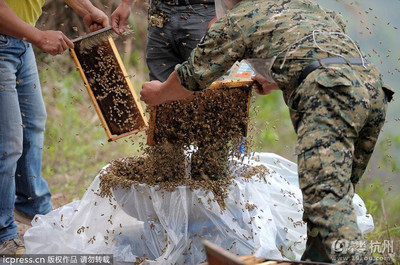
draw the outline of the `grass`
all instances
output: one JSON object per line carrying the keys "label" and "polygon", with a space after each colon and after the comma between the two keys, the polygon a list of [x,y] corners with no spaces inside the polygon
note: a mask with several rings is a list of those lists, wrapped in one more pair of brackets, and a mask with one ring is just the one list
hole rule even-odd
{"label": "grass", "polygon": [[375,253],[376,256],[384,260],[383,264],[400,264],[400,261],[398,255],[400,252],[400,217],[398,213],[400,212],[400,196],[397,192],[393,192],[389,181],[370,176],[370,172],[365,175],[366,178],[357,189],[357,192],[364,201],[367,208],[367,212],[373,215],[375,227],[374,231],[366,235],[366,239],[370,242],[386,243],[393,244],[393,247],[389,250],[382,253]]}

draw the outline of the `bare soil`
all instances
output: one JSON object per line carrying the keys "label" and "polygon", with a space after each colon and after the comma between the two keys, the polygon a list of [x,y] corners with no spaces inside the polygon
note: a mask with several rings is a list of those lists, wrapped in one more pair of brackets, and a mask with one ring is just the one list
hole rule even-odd
{"label": "bare soil", "polygon": [[[68,203],[68,196],[65,195],[61,193],[56,193],[58,194],[53,195],[51,200],[53,205],[53,209],[59,208],[60,207]],[[18,226],[18,233],[20,240],[24,241],[23,240],[23,237],[25,233],[31,226],[32,225],[27,225],[16,221],[16,222]]]}

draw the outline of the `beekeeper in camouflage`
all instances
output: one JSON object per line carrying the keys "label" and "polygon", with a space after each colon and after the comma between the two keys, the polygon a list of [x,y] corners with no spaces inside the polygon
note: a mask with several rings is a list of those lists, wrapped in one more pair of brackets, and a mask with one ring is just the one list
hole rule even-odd
{"label": "beekeeper in camouflage", "polygon": [[335,261],[339,263],[359,263],[355,260],[365,255],[356,249],[343,247],[343,242],[355,244],[363,239],[356,222],[356,215],[352,205],[354,187],[364,172],[385,119],[387,104],[391,99],[393,92],[383,86],[381,75],[375,66],[363,59],[357,46],[347,35],[344,23],[335,13],[321,8],[318,4],[305,0],[252,0],[234,1],[224,0],[227,5],[234,5],[228,14],[215,22],[199,45],[192,52],[189,60],[177,66],[166,82],[153,81],[142,84],[141,99],[149,105],[156,105],[167,101],[185,98],[193,92],[205,89],[215,80],[226,72],[235,62],[246,58],[265,59],[265,69],[270,71],[273,80],[258,76],[254,79],[262,84],[256,90],[261,94],[266,94],[275,89],[281,89],[286,103],[289,107],[294,128],[298,136],[296,151],[298,158],[298,170],[300,187],[303,193],[304,209],[304,219],[308,225],[307,248],[302,258],[317,261]]}

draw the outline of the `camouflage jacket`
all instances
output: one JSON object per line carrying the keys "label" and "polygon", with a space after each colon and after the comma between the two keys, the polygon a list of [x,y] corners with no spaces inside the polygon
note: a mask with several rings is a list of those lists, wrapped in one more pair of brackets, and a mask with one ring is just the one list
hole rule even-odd
{"label": "camouflage jacket", "polygon": [[[290,94],[298,86],[298,81],[303,69],[314,59],[334,56],[329,51],[345,57],[360,57],[360,54],[351,39],[340,34],[346,32],[345,24],[340,16],[334,12],[324,9],[317,4],[307,0],[242,0],[223,18],[214,23],[198,46],[193,51],[188,60],[181,65],[177,65],[176,70],[181,83],[186,88],[192,91],[196,91],[204,89],[221,76],[237,61],[247,58],[262,58],[267,59],[277,56],[271,73],[284,94],[286,103]],[[378,71],[373,71],[376,82],[381,84],[381,77]],[[337,34],[325,34],[328,32],[334,32]]]}

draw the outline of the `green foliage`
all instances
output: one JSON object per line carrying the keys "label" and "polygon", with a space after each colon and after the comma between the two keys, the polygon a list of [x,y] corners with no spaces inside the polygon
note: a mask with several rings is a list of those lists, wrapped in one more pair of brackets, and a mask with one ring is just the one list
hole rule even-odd
{"label": "green foliage", "polygon": [[384,155],[383,154],[382,159],[381,166],[387,168],[393,172],[399,172],[399,168],[398,161],[399,157],[395,155],[400,153],[400,135],[391,134],[386,132],[385,136],[385,140],[384,140],[379,143],[379,147],[381,151]]}
{"label": "green foliage", "polygon": [[[386,240],[393,242],[393,252],[396,254],[400,253],[400,217],[398,214],[400,211],[400,195],[391,192],[390,183],[386,184],[381,179],[377,178],[372,179],[369,175],[366,181],[363,182],[361,186],[357,189],[357,193],[363,198],[367,209],[367,212],[373,216],[375,226],[374,231],[366,236],[366,239],[370,242],[383,242]],[[385,260],[384,264],[400,264],[400,260],[397,256],[393,257],[388,256],[391,253],[374,253],[376,257]]]}
{"label": "green foliage", "polygon": [[293,154],[296,138],[289,116],[289,111],[283,100],[282,93],[279,91],[275,91],[269,95],[263,96],[256,95],[255,99],[252,103],[252,107],[250,112],[250,116],[252,120],[249,131],[249,135],[253,138],[254,146],[254,151],[274,152],[290,159],[295,159]]}

